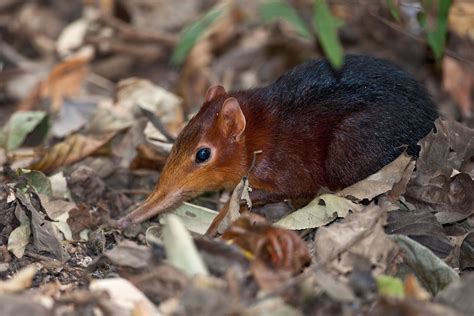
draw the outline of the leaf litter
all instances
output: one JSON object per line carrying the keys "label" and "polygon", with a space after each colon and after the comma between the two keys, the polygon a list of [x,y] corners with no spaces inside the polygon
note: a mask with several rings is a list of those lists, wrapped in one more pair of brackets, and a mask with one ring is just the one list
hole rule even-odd
{"label": "leaf litter", "polygon": [[[420,141],[420,156],[416,159],[404,154],[371,176],[338,192],[325,192],[289,215],[262,216],[249,198],[252,184],[244,179],[232,193],[210,193],[182,205],[167,217],[118,231],[110,225],[142,200],[153,188],[177,134],[196,111],[209,84],[222,83],[232,89],[243,89],[267,83],[305,58],[318,56],[309,33],[302,39],[296,37],[302,25],[296,16],[297,33],[290,25],[269,19],[271,26],[257,23],[253,0],[227,6],[218,1],[209,7],[219,13],[206,20],[206,11],[194,1],[136,4],[131,1],[100,1],[100,5],[76,4],[69,8],[42,3],[30,4],[9,0],[16,5],[0,7],[0,29],[6,31],[7,54],[0,47],[0,64],[8,70],[0,78],[8,83],[6,89],[0,88],[0,107],[7,99],[18,111],[6,113],[0,137],[1,180],[0,185],[0,276],[0,301],[4,315],[28,314],[41,315],[62,313],[123,315],[187,315],[272,314],[291,315],[366,314],[469,315],[472,311],[473,226],[474,198],[474,130],[468,120],[472,112],[472,70],[450,55],[443,58],[443,78],[420,75],[437,100],[444,105],[440,92],[444,88],[458,108],[466,124],[440,118],[434,131]],[[355,14],[349,25],[332,25],[344,32],[355,26],[354,37],[372,22],[369,14]],[[219,239],[204,235],[228,201],[229,211],[223,225],[216,229]],[[177,59],[183,62],[181,70],[168,65],[175,46],[182,47]],[[348,45],[364,45],[386,51],[385,47],[363,37]],[[22,19],[8,29],[3,26],[4,11]],[[464,26],[449,17],[452,30],[466,37],[471,36]],[[178,31],[198,33],[193,43],[179,41]],[[419,70],[419,64],[409,59],[398,61]],[[340,13],[348,9],[342,4],[328,7]],[[49,20],[41,30],[33,25],[40,20]],[[209,23],[205,31],[187,27]],[[380,25],[370,33],[389,32]],[[265,205],[263,215],[277,206]],[[295,4],[295,13],[306,4]],[[394,38],[392,32],[379,38]],[[283,205],[292,210],[290,200]]]}

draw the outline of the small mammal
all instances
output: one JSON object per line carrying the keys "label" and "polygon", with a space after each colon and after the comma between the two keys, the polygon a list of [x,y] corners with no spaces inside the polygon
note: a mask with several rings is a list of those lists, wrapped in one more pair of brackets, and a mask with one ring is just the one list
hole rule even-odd
{"label": "small mammal", "polygon": [[225,189],[232,190],[249,170],[253,160],[255,151],[262,151],[256,157],[254,166],[249,174],[249,183],[253,190],[250,195],[253,203],[258,204],[281,201],[285,199],[312,199],[322,187],[337,190],[352,184],[376,172],[396,158],[405,150],[412,155],[418,155],[417,142],[431,131],[437,116],[436,108],[424,88],[408,73],[388,61],[368,56],[348,55],[341,70],[334,71],[326,59],[311,60],[294,68],[268,86],[242,91],[228,92],[221,86],[212,86],[208,91],[201,109],[180,133],[161,174],[159,183],[143,204],[118,222],[118,227],[125,228],[131,223],[139,223],[156,215],[173,209],[183,202],[195,197],[204,192]]}

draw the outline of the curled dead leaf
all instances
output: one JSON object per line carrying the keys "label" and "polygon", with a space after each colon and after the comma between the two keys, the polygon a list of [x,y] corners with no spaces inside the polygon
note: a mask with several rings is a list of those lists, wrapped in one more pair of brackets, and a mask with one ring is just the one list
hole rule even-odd
{"label": "curled dead leaf", "polygon": [[264,262],[275,269],[280,269],[289,271],[293,273],[299,273],[311,260],[308,248],[302,239],[293,231],[282,228],[274,227],[268,224],[259,223],[254,225],[247,217],[242,217],[237,220],[226,230],[222,236],[223,239],[230,240],[244,250],[248,252],[258,259]]}
{"label": "curled dead leaf", "polygon": [[39,159],[30,165],[28,169],[39,170],[45,172],[50,172],[60,167],[68,165],[81,160],[93,154],[110,141],[116,134],[116,132],[109,133],[94,137],[81,135],[82,134],[73,134],[65,139],[64,141],[56,144],[52,147],[48,149],[39,149]]}

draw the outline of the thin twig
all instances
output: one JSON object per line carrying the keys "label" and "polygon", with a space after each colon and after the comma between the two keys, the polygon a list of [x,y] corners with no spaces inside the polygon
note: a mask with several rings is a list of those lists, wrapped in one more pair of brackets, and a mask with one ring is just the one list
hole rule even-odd
{"label": "thin twig", "polygon": [[[382,23],[396,31],[412,39],[417,42],[422,44],[427,45],[427,41],[424,39],[407,31],[400,26],[379,15],[375,13],[371,10],[368,10],[369,14],[378,20]],[[445,54],[462,62],[466,64],[470,67],[474,68],[474,61],[472,61],[463,57],[451,49],[445,48],[444,50]]]}
{"label": "thin twig", "polygon": [[110,15],[104,15],[100,18],[104,23],[112,27],[117,29],[122,37],[128,39],[132,39],[146,41],[156,41],[174,47],[179,39],[175,35],[167,33],[153,31],[153,32],[141,30],[127,24],[117,18]]}
{"label": "thin twig", "polygon": [[160,118],[155,115],[155,114],[148,110],[143,108],[141,108],[141,110],[156,129],[161,132],[170,143],[174,143],[177,139],[172,135],[168,131],[162,122]]}

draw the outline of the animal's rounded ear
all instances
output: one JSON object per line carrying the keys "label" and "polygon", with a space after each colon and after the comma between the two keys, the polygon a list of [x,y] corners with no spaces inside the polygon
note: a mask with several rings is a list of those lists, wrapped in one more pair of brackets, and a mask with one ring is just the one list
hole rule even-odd
{"label": "animal's rounded ear", "polygon": [[205,102],[209,102],[220,96],[226,95],[226,91],[224,87],[221,85],[216,85],[209,88],[206,93]]}
{"label": "animal's rounded ear", "polygon": [[228,138],[232,141],[239,141],[245,129],[246,125],[246,120],[239,103],[237,99],[232,96],[224,101],[221,110],[218,115],[218,126],[223,135]]}

